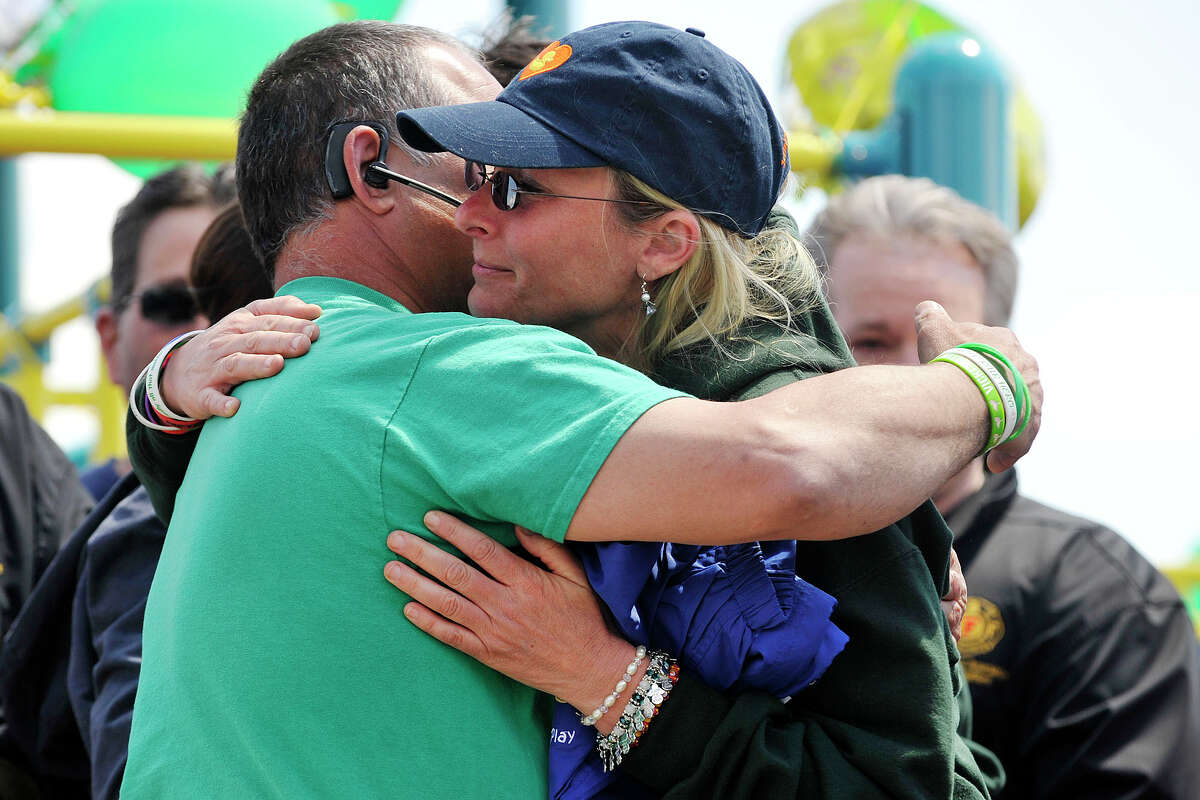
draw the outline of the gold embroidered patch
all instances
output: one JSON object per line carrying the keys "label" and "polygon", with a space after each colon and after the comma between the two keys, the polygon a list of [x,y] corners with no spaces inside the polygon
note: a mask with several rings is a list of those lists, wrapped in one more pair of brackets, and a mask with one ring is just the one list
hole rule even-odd
{"label": "gold embroidered patch", "polygon": [[542,50],[522,71],[518,76],[518,80],[525,80],[535,75],[550,71],[561,66],[571,57],[572,49],[570,45],[562,45],[559,41],[555,41]]}
{"label": "gold embroidered patch", "polygon": [[1008,680],[1009,674],[1003,668],[974,659],[964,658],[962,663],[966,679],[971,684],[988,686],[997,680]]}
{"label": "gold embroidered patch", "polygon": [[962,635],[958,645],[959,652],[965,657],[977,656],[990,652],[1003,637],[1005,633],[1005,625],[997,605],[983,597],[969,596],[962,623]]}

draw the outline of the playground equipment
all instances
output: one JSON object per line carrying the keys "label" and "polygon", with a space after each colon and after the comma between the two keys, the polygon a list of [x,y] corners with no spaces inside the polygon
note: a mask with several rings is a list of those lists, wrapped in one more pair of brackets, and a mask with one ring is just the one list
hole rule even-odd
{"label": "playground equipment", "polygon": [[901,0],[845,0],[822,10],[795,28],[788,45],[789,82],[783,111],[791,128],[792,166],[807,182],[836,193],[846,181],[875,174],[896,173],[928,177],[992,211],[1014,230],[1031,215],[1044,182],[1042,135],[1038,117],[1000,59],[986,43],[954,21],[923,4]]}
{"label": "playground equipment", "polygon": [[109,380],[97,344],[96,355],[101,367],[97,383],[87,388],[75,391],[54,390],[44,384],[42,372],[46,347],[55,330],[76,318],[89,316],[108,301],[110,288],[108,279],[104,278],[91,286],[87,291],[43,312],[29,316],[14,324],[4,315],[0,313],[0,376],[22,396],[31,414],[41,420],[49,408],[55,406],[72,406],[95,409],[100,422],[100,430],[95,444],[88,455],[91,461],[101,461],[125,453],[124,430],[125,397]]}
{"label": "playground equipment", "polygon": [[1009,228],[1017,228],[1015,149],[1011,129],[1011,85],[999,60],[970,36],[944,32],[921,42],[903,63],[895,80],[895,110],[875,131],[846,133],[834,167],[843,175],[852,176],[897,173],[926,177],[954,189],[966,199],[993,211]]}

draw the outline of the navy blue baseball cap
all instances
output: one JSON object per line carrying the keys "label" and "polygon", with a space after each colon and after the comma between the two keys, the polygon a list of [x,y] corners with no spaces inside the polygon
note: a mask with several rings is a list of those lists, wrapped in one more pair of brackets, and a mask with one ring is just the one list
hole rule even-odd
{"label": "navy blue baseball cap", "polygon": [[465,159],[493,166],[517,168],[568,168],[608,166],[624,170],[686,207],[743,236],[760,232],[788,173],[786,136],[760,87],[742,64],[706,40],[702,32],[637,21],[603,24],[583,29],[549,45],[491,102],[413,109],[397,113],[398,133],[411,147],[428,152],[449,151]]}

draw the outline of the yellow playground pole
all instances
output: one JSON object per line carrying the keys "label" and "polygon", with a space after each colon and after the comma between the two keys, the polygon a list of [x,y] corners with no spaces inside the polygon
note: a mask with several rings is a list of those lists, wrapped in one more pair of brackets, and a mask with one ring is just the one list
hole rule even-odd
{"label": "yellow playground pole", "polygon": [[237,122],[233,119],[128,115],[34,110],[0,110],[0,156],[33,152],[88,153],[117,158],[159,158],[201,160],[229,160],[235,155]]}

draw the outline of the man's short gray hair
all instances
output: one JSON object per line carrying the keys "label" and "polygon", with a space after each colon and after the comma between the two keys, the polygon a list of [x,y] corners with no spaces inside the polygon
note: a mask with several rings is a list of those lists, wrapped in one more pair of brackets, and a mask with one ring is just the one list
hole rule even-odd
{"label": "man's short gray hair", "polygon": [[829,262],[838,246],[847,236],[864,234],[887,238],[907,235],[942,242],[956,242],[965,246],[984,271],[986,284],[983,322],[990,325],[1008,325],[1016,293],[1018,264],[1010,233],[997,217],[951,190],[925,178],[888,175],[865,179],[844,192],[831,198],[827,207],[818,215],[805,241],[823,273],[828,273]]}
{"label": "man's short gray hair", "polygon": [[418,163],[431,163],[432,156],[406,148],[395,133],[395,113],[403,109],[451,104],[450,86],[425,59],[423,50],[440,46],[477,60],[479,55],[453,37],[431,29],[376,21],[357,21],[334,25],[298,40],[263,70],[250,92],[240,126],[236,164],[238,193],[252,244],[272,278],[277,255],[292,232],[325,216],[333,203],[324,173],[324,150],[328,127],[337,120],[380,120],[388,126],[393,146],[405,149]]}

